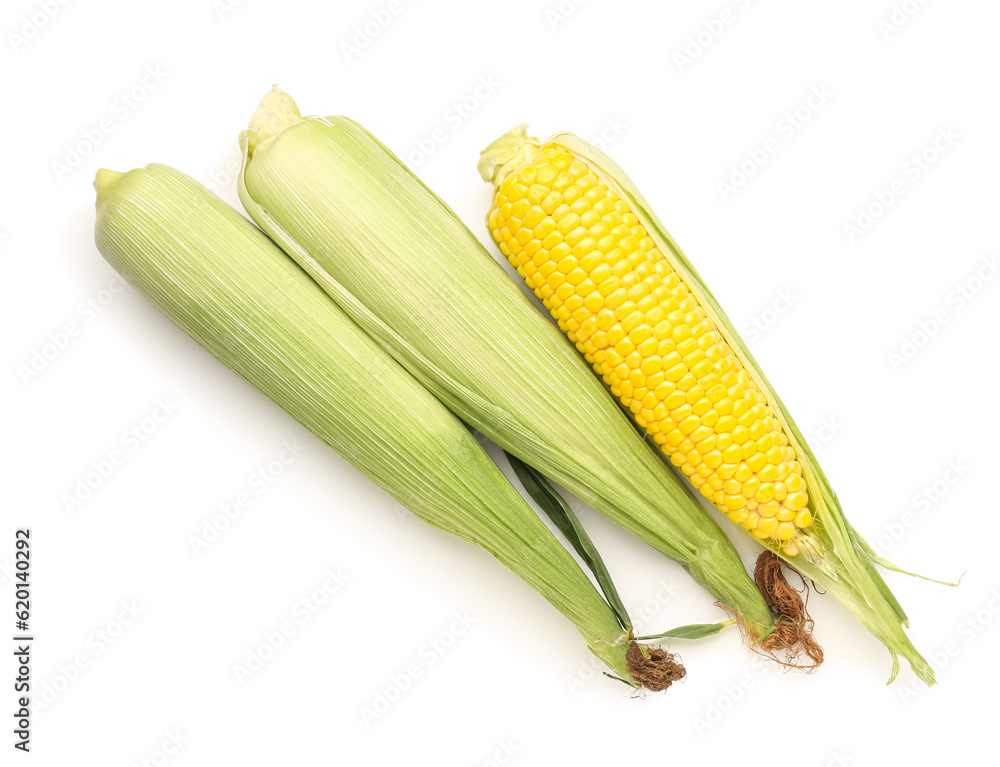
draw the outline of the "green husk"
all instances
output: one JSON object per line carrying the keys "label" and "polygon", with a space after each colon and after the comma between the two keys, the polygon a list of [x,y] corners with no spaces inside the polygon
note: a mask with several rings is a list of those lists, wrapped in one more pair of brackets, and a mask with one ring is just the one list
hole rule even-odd
{"label": "green husk", "polygon": [[505,454],[512,468],[525,490],[567,539],[578,555],[588,567],[596,580],[609,604],[615,612],[623,629],[631,628],[632,622],[604,562],[602,557],[573,510],[551,485],[545,477],[539,472],[508,453]]}
{"label": "green husk", "polygon": [[918,677],[929,685],[935,683],[934,671],[914,647],[902,629],[907,623],[906,615],[874,565],[887,566],[857,534],[844,515],[839,502],[806,440],[720,305],[695,269],[623,170],[602,151],[570,133],[559,133],[543,142],[528,137],[527,124],[521,124],[505,134],[483,151],[479,167],[484,179],[496,185],[502,183],[504,177],[531,159],[545,144],[561,145],[583,160],[629,205],[660,250],[683,278],[775,410],[778,418],[801,460],[810,497],[809,507],[814,521],[808,529],[810,536],[795,557],[788,557],[775,542],[757,540],[838,599],[889,649],[892,659],[891,683],[898,671],[898,655],[905,657]]}
{"label": "green husk", "polygon": [[340,310],[308,276],[246,219],[190,178],[161,164],[121,174],[100,170],[95,184],[98,192],[95,238],[99,250],[111,265],[151,303],[213,355],[275,403],[423,521],[484,548],[536,590],[576,625],[590,649],[618,676],[637,686],[625,657],[633,643],[591,581],[493,463],[465,426]]}
{"label": "green husk", "polygon": [[290,97],[275,88],[262,102],[241,142],[244,159],[239,181],[239,196],[247,212],[363,328],[458,416],[514,455],[681,564],[722,603],[737,612],[754,638],[772,630],[775,621],[729,540],[694,497],[689,488],[664,466],[557,329],[544,319],[456,215],[397,158],[358,124],[344,117],[302,118]]}
{"label": "green husk", "polygon": [[699,640],[715,635],[737,621],[734,619],[713,624],[694,624],[683,626],[655,635],[636,637],[636,641],[646,641],[667,638],[690,640]]}

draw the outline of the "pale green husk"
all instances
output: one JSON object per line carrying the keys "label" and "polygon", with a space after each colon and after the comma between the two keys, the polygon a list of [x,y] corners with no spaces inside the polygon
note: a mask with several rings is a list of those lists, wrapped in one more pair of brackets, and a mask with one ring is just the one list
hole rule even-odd
{"label": "pale green husk", "polygon": [[302,118],[290,97],[276,89],[263,100],[241,142],[245,158],[239,181],[239,196],[250,216],[283,248],[367,331],[456,414],[509,452],[680,563],[721,602],[741,614],[755,637],[772,629],[774,620],[728,538],[680,480],[657,458],[565,338],[534,307],[457,216],[396,157],[358,124],[344,117]]}
{"label": "pale green husk", "polygon": [[337,307],[311,279],[250,222],[190,178],[164,165],[153,165],[124,174],[100,171],[96,184],[98,195],[95,237],[99,251],[124,278],[180,328],[426,523],[481,546],[527,582],[576,625],[592,651],[621,679],[630,679],[625,658],[628,635],[586,575],[501,473],[465,426]]}
{"label": "pale green husk", "polygon": [[758,540],[838,599],[890,650],[893,665],[890,683],[899,670],[898,655],[905,657],[919,678],[928,684],[934,684],[934,671],[913,646],[901,626],[908,625],[905,613],[873,564],[889,565],[877,558],[848,522],[826,477],[801,432],[714,296],[638,190],[621,168],[603,152],[571,133],[559,133],[544,141],[528,137],[527,124],[521,124],[505,134],[483,151],[478,169],[484,179],[497,186],[508,175],[537,154],[541,147],[553,144],[562,146],[586,162],[629,205],[660,250],[687,284],[773,407],[801,461],[810,496],[809,507],[814,520],[808,529],[816,548],[805,546],[797,556],[787,557],[775,542]]}

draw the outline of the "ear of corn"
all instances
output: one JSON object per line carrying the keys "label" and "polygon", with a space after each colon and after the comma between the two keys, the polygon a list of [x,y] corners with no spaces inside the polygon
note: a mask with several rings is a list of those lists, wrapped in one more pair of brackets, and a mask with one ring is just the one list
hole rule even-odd
{"label": "ear of corn", "polygon": [[484,150],[479,166],[482,177],[496,188],[487,226],[500,249],[640,427],[659,446],[662,454],[729,518],[843,602],[892,653],[894,678],[898,670],[897,654],[906,657],[921,680],[933,684],[934,674],[901,629],[907,616],[873,566],[872,552],[850,525],[808,444],[711,292],[623,171],[605,154],[570,133],[560,133],[543,142],[528,137],[525,124],[510,131]]}
{"label": "ear of corn", "polygon": [[754,638],[771,632],[774,620],[729,540],[693,497],[689,488],[663,465],[557,330],[545,320],[454,213],[378,141],[354,121],[341,117],[302,119],[291,97],[275,89],[262,102],[241,142],[245,156],[239,182],[240,199],[251,217],[333,297],[341,307],[459,416],[516,457],[563,485],[577,496],[680,563],[720,601],[740,614]]}
{"label": "ear of corn", "polygon": [[811,520],[806,489],[797,456],[764,395],[682,277],[665,258],[629,206],[588,164],[554,141],[532,153],[534,158],[505,174],[497,189],[489,219],[490,231],[501,250],[611,390],[647,434],[705,497],[756,537],[782,543],[784,552],[794,555]]}
{"label": "ear of corn", "polygon": [[100,171],[98,181],[96,244],[108,262],[157,308],[195,340],[425,522],[482,547],[527,582],[576,625],[591,650],[621,678],[631,680],[626,659],[630,644],[614,613],[576,563],[504,477],[464,425],[348,318],[298,266],[242,216],[188,177],[168,167],[153,165],[124,174]]}

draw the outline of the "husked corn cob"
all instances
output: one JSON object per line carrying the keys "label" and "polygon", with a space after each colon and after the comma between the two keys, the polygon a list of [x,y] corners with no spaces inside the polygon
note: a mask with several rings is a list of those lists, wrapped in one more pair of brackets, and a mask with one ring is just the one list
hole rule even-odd
{"label": "husked corn cob", "polygon": [[457,216],[404,165],[360,125],[344,117],[302,117],[291,97],[276,89],[263,99],[240,143],[245,157],[239,181],[239,197],[250,216],[316,280],[341,307],[462,419],[528,465],[556,481],[602,513],[680,563],[723,604],[739,613],[753,640],[772,633],[775,623],[768,606],[748,576],[737,551],[686,485],[647,445],[573,348],[520,291]]}
{"label": "husked corn cob", "polygon": [[702,494],[774,553],[840,600],[891,651],[894,678],[902,655],[921,679],[932,685],[935,673],[902,630],[908,618],[874,565],[900,570],[877,555],[848,522],[834,493],[806,441],[712,293],[627,175],[604,153],[570,133],[560,133],[543,142],[528,136],[525,124],[508,132],[484,150],[478,167],[483,178],[494,187],[494,201],[487,218],[488,229],[501,250],[639,426]]}
{"label": "husked corn cob", "polygon": [[498,187],[488,224],[496,244],[626,409],[630,410],[639,425],[703,495],[754,536],[781,541],[787,554],[796,554],[796,529],[809,527],[811,516],[799,459],[768,402],[687,285],[668,262],[630,208],[584,161],[559,145],[545,145],[531,159],[510,172]]}
{"label": "husked corn cob", "polygon": [[578,565],[516,491],[464,425],[351,320],[295,263],[242,216],[187,176],[160,164],[122,174],[100,170],[96,184],[98,195],[95,238],[100,252],[123,277],[181,329],[425,522],[481,546],[530,585],[575,624],[591,650],[625,681],[662,690],[672,677],[653,674],[651,683],[644,675],[651,665],[670,672],[671,660],[658,650],[646,651],[630,640],[630,634]]}

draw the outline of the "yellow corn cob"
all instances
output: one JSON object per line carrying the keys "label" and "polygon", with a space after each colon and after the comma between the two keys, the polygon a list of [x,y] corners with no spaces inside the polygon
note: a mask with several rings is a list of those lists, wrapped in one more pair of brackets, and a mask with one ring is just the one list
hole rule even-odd
{"label": "yellow corn cob", "polygon": [[628,176],[605,153],[570,133],[560,133],[543,142],[529,136],[521,124],[484,149],[479,164],[480,175],[495,188],[494,206],[487,217],[488,228],[501,249],[639,425],[700,491],[767,547],[844,604],[891,651],[894,679],[902,654],[922,680],[933,685],[934,672],[903,631],[908,617],[875,567],[907,572],[880,557],[847,520],[833,489],[796,424],[707,286]]}
{"label": "yellow corn cob", "polygon": [[488,221],[492,236],[505,256],[636,421],[697,489],[735,522],[759,538],[780,540],[786,554],[797,553],[797,531],[811,524],[807,493],[798,457],[766,399],[689,288],[658,249],[630,207],[582,160],[560,145],[543,145],[532,160],[513,170],[498,187]]}

